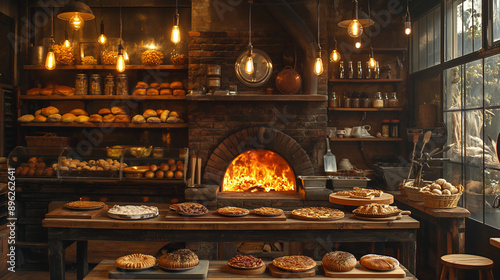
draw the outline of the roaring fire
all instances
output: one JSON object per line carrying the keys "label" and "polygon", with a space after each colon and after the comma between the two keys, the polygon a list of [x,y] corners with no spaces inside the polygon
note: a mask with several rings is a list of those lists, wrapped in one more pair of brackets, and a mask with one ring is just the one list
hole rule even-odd
{"label": "roaring fire", "polygon": [[245,192],[296,191],[296,183],[294,173],[292,169],[285,159],[278,154],[268,150],[251,150],[238,155],[231,163],[226,171],[223,182],[222,191]]}

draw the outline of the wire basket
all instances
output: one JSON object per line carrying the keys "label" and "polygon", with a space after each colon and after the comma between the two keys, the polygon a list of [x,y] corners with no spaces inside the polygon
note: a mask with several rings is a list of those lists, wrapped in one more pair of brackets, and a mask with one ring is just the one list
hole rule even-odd
{"label": "wire basket", "polygon": [[53,133],[47,133],[41,136],[26,136],[25,138],[27,145],[27,147],[65,147],[69,145],[69,137],[65,137],[57,136]]}

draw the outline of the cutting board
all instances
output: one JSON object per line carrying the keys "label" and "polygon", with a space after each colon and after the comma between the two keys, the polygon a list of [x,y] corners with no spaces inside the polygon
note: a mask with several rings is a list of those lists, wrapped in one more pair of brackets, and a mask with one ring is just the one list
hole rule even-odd
{"label": "cutting board", "polygon": [[269,271],[270,271],[272,276],[278,278],[296,278],[311,277],[315,276],[316,270],[316,268],[303,272],[290,272],[282,270],[276,267],[271,263],[268,266]]}
{"label": "cutting board", "polygon": [[354,218],[361,220],[372,221],[391,221],[398,220],[402,218],[402,215],[400,214],[397,215],[388,217],[377,218],[373,217],[366,217],[362,216],[354,215]]}
{"label": "cutting board", "polygon": [[243,275],[258,275],[264,273],[266,270],[266,266],[264,265],[259,268],[255,269],[238,269],[227,266],[223,267],[223,270],[234,274]]}
{"label": "cutting board", "polygon": [[329,199],[330,202],[341,205],[352,206],[360,206],[372,203],[391,204],[395,201],[393,195],[386,193],[381,193],[383,194],[379,197],[375,197],[371,199],[353,198],[351,198],[347,196],[343,196],[332,194],[330,194]]}
{"label": "cutting board", "polygon": [[209,211],[209,213],[205,215],[201,216],[182,216],[173,211],[169,211],[165,217],[165,220],[172,221],[241,221],[286,221],[286,217],[283,213],[279,216],[259,216],[254,214],[250,214],[245,216],[237,217],[231,217],[223,216],[218,214],[214,211]]}
{"label": "cutting board", "polygon": [[327,277],[338,278],[402,278],[406,277],[406,274],[402,268],[398,266],[397,268],[391,271],[387,271],[383,272],[369,270],[358,263],[354,269],[348,272],[337,272],[331,271],[323,267],[324,272]]}
{"label": "cutting board", "polygon": [[208,273],[209,261],[207,260],[200,260],[200,263],[195,267],[189,270],[181,271],[167,271],[157,267],[145,270],[139,271],[125,271],[119,270],[115,267],[109,271],[108,275],[110,279],[205,279]]}
{"label": "cutting board", "polygon": [[95,217],[102,211],[104,211],[108,209],[108,205],[104,205],[104,207],[99,209],[93,210],[70,210],[64,207],[64,206],[56,209],[50,212],[45,215],[46,218],[59,218],[80,219],[91,219]]}

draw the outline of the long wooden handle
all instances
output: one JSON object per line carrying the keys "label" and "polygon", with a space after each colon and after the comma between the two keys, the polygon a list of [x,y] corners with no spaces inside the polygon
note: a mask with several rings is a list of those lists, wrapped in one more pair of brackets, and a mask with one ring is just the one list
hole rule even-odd
{"label": "long wooden handle", "polygon": [[191,163],[191,172],[190,183],[189,185],[193,186],[195,183],[195,178],[196,162],[197,160],[196,156],[192,155],[191,158],[190,165]]}
{"label": "long wooden handle", "polygon": [[201,170],[202,160],[201,158],[197,158],[197,184],[200,185],[201,185]]}

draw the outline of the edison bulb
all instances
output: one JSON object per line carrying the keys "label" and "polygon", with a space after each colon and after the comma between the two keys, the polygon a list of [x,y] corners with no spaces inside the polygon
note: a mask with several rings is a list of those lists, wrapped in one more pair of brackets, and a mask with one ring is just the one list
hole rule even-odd
{"label": "edison bulb", "polygon": [[68,48],[72,45],[71,44],[69,40],[67,38],[63,43],[64,46]]}
{"label": "edison bulb", "polygon": [[323,63],[321,57],[317,57],[319,58],[316,58],[314,66],[314,73],[317,75],[321,75],[323,72]]}
{"label": "edison bulb", "polygon": [[334,49],[331,54],[331,61],[335,62],[339,61],[341,57],[337,50],[335,49]]}
{"label": "edison bulb", "polygon": [[411,33],[411,22],[407,21],[405,23],[405,33],[406,35],[410,35]]}
{"label": "edison bulb", "polygon": [[362,35],[363,29],[363,28],[360,22],[356,19],[355,19],[349,24],[348,29],[348,33],[350,37],[356,38]]}
{"label": "edison bulb", "polygon": [[127,50],[123,50],[123,55],[125,62],[129,62],[129,57],[127,52],[125,51]]}
{"label": "edison bulb", "polygon": [[53,51],[49,51],[47,55],[45,65],[46,69],[51,70],[55,69],[56,65],[55,55]]}
{"label": "edison bulb", "polygon": [[372,57],[371,56],[368,62],[369,68],[373,68],[372,69],[376,67],[376,62],[374,58]]}
{"label": "edison bulb", "polygon": [[125,59],[123,54],[119,54],[121,55],[118,55],[117,64],[117,68],[116,68],[118,72],[124,72],[125,70]]}
{"label": "edison bulb", "polygon": [[80,30],[84,25],[84,21],[81,16],[77,13],[76,12],[74,16],[70,18],[69,22],[71,26],[74,30]]}
{"label": "edison bulb", "polygon": [[178,25],[174,25],[172,29],[171,36],[171,41],[175,44],[179,43],[181,40],[180,34],[180,30]]}
{"label": "edison bulb", "polygon": [[107,41],[107,37],[103,34],[101,34],[98,38],[98,42],[99,44],[104,45]]}
{"label": "edison bulb", "polygon": [[360,41],[356,41],[355,46],[358,50],[361,46],[361,42]]}
{"label": "edison bulb", "polygon": [[253,74],[254,72],[254,63],[252,55],[249,55],[245,64],[245,73],[249,74]]}

